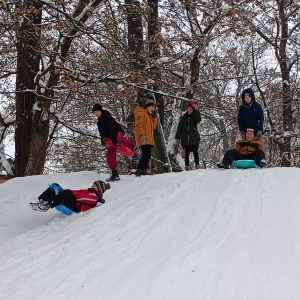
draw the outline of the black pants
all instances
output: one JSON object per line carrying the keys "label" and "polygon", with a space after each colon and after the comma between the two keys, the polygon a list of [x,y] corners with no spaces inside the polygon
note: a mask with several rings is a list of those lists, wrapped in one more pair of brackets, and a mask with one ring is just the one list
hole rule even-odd
{"label": "black pants", "polygon": [[147,170],[148,164],[150,160],[151,156],[151,148],[154,146],[150,145],[142,145],[140,148],[141,152],[141,156],[138,164],[137,169],[143,170]]}
{"label": "black pants", "polygon": [[198,146],[191,146],[189,145],[184,147],[185,151],[185,166],[189,166],[189,159],[191,151],[193,153],[196,166],[199,165],[199,159]]}
{"label": "black pants", "polygon": [[65,190],[61,192],[57,195],[55,196],[54,192],[49,188],[43,192],[38,198],[40,200],[42,199],[49,202],[51,207],[51,208],[64,204],[66,207],[75,212],[79,212],[77,206],[76,207],[77,201],[75,197],[75,196],[71,190]]}
{"label": "black pants", "polygon": [[254,160],[257,165],[260,161],[260,160],[265,158],[265,154],[264,153],[261,149],[257,149],[250,154],[248,155],[244,155],[242,154],[238,151],[234,149],[230,149],[232,150],[227,151],[223,159],[223,164],[227,165],[231,165],[233,161],[242,160]]}

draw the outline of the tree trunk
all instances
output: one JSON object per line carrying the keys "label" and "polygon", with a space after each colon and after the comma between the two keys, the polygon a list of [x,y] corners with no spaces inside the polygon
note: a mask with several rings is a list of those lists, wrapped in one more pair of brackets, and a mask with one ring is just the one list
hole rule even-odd
{"label": "tree trunk", "polygon": [[[144,49],[143,32],[142,16],[141,12],[140,3],[134,0],[125,0],[126,9],[127,13],[127,20],[128,34],[127,38],[130,58],[130,64],[132,68],[136,78],[135,79],[137,82],[141,74],[144,69],[145,63],[143,57],[141,55]],[[134,132],[135,120],[133,110],[129,115],[127,119],[127,130],[130,132]],[[137,92],[135,101],[138,105],[142,106],[141,99],[144,93],[140,88]],[[128,166],[129,169],[135,169],[138,163],[139,157],[135,154],[131,161],[131,166]]]}
{"label": "tree trunk", "polygon": [[[165,137],[164,138],[163,126],[164,122],[162,121],[161,123],[161,118],[163,121],[164,115],[164,102],[163,98],[161,94],[155,94],[155,98],[158,105],[159,111],[159,115],[157,124],[157,128],[154,132],[154,137],[155,145],[152,151],[152,155],[154,159],[153,162],[153,166],[157,173],[160,174],[173,171],[172,170],[167,151]],[[158,87],[157,86],[153,87],[158,89]]]}
{"label": "tree trunk", "polygon": [[160,56],[159,46],[160,32],[158,13],[158,0],[148,0],[148,4],[150,8],[150,11],[148,17],[148,37],[149,57],[153,63],[151,70],[151,78],[155,83],[150,87],[154,92],[155,98],[158,105],[159,113],[157,128],[154,132],[154,137],[155,145],[152,151],[153,163],[153,167],[156,173],[160,174],[171,171],[171,168],[169,158],[167,152],[166,144],[163,131],[164,121],[164,115],[165,105],[163,97],[160,93],[155,93],[160,91],[160,88],[158,84],[161,78],[160,70],[155,66],[155,62]]}
{"label": "tree trunk", "polygon": [[33,106],[36,101],[36,99],[34,79],[39,69],[40,56],[39,51],[39,46],[40,30],[38,25],[41,23],[41,11],[37,5],[28,5],[28,7],[23,7],[22,4],[17,4],[20,10],[24,10],[24,16],[21,24],[17,31],[17,41],[16,45],[17,53],[16,98],[16,125],[17,123],[15,134],[15,151],[16,155],[15,160],[15,176],[24,176],[28,162],[30,145],[32,134],[32,122]]}
{"label": "tree trunk", "polygon": [[[16,104],[17,126],[15,138],[16,143],[16,175],[19,176],[42,174],[47,153],[49,129],[50,120],[49,115],[51,101],[54,95],[52,89],[59,82],[60,74],[55,67],[57,65],[63,66],[68,55],[72,43],[79,29],[78,24],[83,23],[92,15],[91,12],[97,7],[102,4],[103,0],[86,1],[79,1],[71,17],[76,21],[73,26],[69,27],[63,28],[64,34],[60,35],[52,55],[48,57],[49,59],[48,64],[45,68],[43,76],[39,73],[40,61],[40,48],[39,48],[41,36],[40,29],[42,13],[42,6],[39,6],[38,1],[33,0],[31,5],[30,0],[26,3],[18,3],[17,8],[23,11],[24,16],[19,26],[16,30],[17,39],[17,68],[16,91],[17,89]],[[43,85],[47,87],[41,91],[40,84],[43,80]]]}
{"label": "tree trunk", "polygon": [[30,147],[28,163],[26,168],[25,175],[32,175],[43,174],[44,166],[46,158],[48,145],[49,127],[50,122],[49,115],[50,105],[51,101],[47,100],[46,102],[41,100],[39,104],[41,110],[37,110],[34,112],[32,124],[32,133]]}
{"label": "tree trunk", "polygon": [[130,62],[135,72],[137,77],[139,77],[139,73],[143,72],[144,66],[144,60],[141,55],[144,49],[143,36],[143,30],[142,17],[140,5],[139,1],[133,0],[125,0],[126,9],[127,13],[128,37],[128,46],[130,53]]}
{"label": "tree trunk", "polygon": [[282,89],[283,97],[282,101],[283,115],[283,134],[288,133],[288,135],[284,137],[284,141],[282,144],[281,151],[283,151],[282,156],[282,166],[291,166],[291,138],[289,134],[293,131],[292,120],[292,100],[290,88],[290,79],[288,63],[287,52],[288,30],[288,22],[287,17],[285,13],[285,0],[281,0],[279,7],[279,17],[281,21],[281,37],[279,49],[279,54],[278,59],[281,71],[282,81]]}
{"label": "tree trunk", "polygon": [[[187,92],[186,97],[191,100],[194,96],[194,84],[198,83],[199,79],[200,69],[199,57],[200,51],[199,47],[195,49],[192,60],[190,62],[190,81],[189,85],[190,87]],[[186,105],[184,109],[185,111],[186,107]]]}

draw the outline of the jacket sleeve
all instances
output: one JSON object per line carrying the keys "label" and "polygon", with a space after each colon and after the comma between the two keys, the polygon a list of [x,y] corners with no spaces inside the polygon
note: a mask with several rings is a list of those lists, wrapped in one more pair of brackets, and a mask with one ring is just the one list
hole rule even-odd
{"label": "jacket sleeve", "polygon": [[200,123],[201,119],[200,111],[199,110],[195,110],[194,113],[194,117],[196,124]]}
{"label": "jacket sleeve", "polygon": [[107,127],[109,134],[110,138],[115,145],[117,144],[117,131],[116,122],[115,120],[107,110],[105,117],[105,126]]}
{"label": "jacket sleeve", "polygon": [[265,152],[263,143],[260,141],[259,140],[259,145],[258,149],[262,150],[264,152],[265,156],[266,159],[266,152]]}
{"label": "jacket sleeve", "polygon": [[259,105],[258,112],[258,130],[262,131],[263,132],[264,117],[264,113],[261,105]]}
{"label": "jacket sleeve", "polygon": [[144,125],[145,121],[145,114],[144,112],[140,112],[136,114],[135,121],[135,125],[137,133],[138,136],[145,135]]}
{"label": "jacket sleeve", "polygon": [[182,117],[181,117],[177,127],[176,136],[175,134],[175,139],[181,139],[181,134],[183,130],[183,124]]}
{"label": "jacket sleeve", "polygon": [[238,119],[237,119],[240,132],[245,131],[245,123],[243,117],[242,110],[242,106],[240,106],[238,114]]}
{"label": "jacket sleeve", "polygon": [[241,148],[240,142],[243,140],[240,140],[236,142],[236,145],[234,149],[240,152]]}
{"label": "jacket sleeve", "polygon": [[100,127],[99,122],[97,122],[97,125],[101,140],[101,144],[104,145],[105,145],[105,142],[103,142],[103,137],[101,135],[101,125]]}

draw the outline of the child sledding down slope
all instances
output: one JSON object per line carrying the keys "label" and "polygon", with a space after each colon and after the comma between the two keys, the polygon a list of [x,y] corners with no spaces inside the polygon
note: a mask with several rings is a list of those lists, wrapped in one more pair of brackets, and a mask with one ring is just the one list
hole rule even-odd
{"label": "child sledding down slope", "polygon": [[43,192],[38,198],[40,200],[35,203],[30,203],[29,205],[31,209],[42,212],[46,212],[50,209],[63,204],[69,209],[77,213],[85,211],[95,207],[100,203],[104,203],[105,201],[102,197],[104,192],[110,188],[110,184],[106,183],[102,181],[95,181],[91,187],[91,188],[79,190],[69,190],[71,189],[62,190],[58,184],[52,184],[59,187],[62,191],[56,195],[52,188],[50,187]]}

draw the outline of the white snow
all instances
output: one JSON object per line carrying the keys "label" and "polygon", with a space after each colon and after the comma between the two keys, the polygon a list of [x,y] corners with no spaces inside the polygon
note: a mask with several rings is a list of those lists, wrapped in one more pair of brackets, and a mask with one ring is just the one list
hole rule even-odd
{"label": "white snow", "polygon": [[121,176],[121,181],[112,184],[112,188],[104,194],[107,203],[84,213],[68,216],[53,209],[45,213],[30,210],[28,203],[36,200],[37,196],[52,182],[57,182],[65,188],[76,189],[89,187],[94,180],[104,180],[107,176],[89,172],[44,175],[13,179],[0,186],[0,299],[11,300],[28,299],[117,300],[183,300],[300,300],[299,280],[300,276],[300,168],[270,168],[245,170],[202,170],[141,177]]}
{"label": "white snow", "polygon": [[41,111],[41,109],[38,105],[38,102],[35,102],[33,105],[32,110],[35,111]]}
{"label": "white snow", "polygon": [[6,158],[6,156],[4,151],[5,147],[3,143],[0,143],[0,161],[2,165],[2,166],[9,175],[13,175],[13,171],[12,171],[11,167]]}
{"label": "white snow", "polygon": [[12,123],[16,121],[16,118],[14,118],[6,116],[0,112],[0,116],[5,124],[7,124]]}
{"label": "white snow", "polygon": [[224,10],[230,10],[231,8],[226,2],[222,7],[221,9]]}

